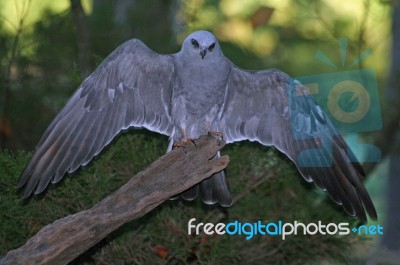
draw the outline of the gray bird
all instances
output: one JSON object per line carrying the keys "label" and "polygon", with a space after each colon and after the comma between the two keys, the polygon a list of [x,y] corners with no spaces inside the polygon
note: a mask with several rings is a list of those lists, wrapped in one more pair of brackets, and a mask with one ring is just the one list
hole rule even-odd
{"label": "gray bird", "polygon": [[[132,127],[138,128],[142,127],[171,137],[167,152],[173,148],[173,143],[196,138],[210,131],[222,132],[227,143],[245,140],[256,141],[266,146],[274,146],[292,160],[306,181],[313,182],[320,188],[328,192],[333,201],[342,205],[347,213],[356,216],[362,221],[366,220],[366,211],[372,219],[378,218],[374,206],[361,180],[365,174],[360,164],[348,162],[346,144],[324,112],[307,93],[307,89],[281,71],[275,70],[247,71],[239,68],[225,57],[215,36],[207,31],[197,31],[187,36],[179,53],[164,55],[155,53],[139,40],[135,39],[125,42],[112,52],[90,76],[86,78],[72,97],[46,130],[37,146],[36,151],[19,179],[18,188],[24,188],[23,197],[43,192],[50,182],[58,183],[67,172],[71,173],[88,163],[122,131]],[[223,206],[230,206],[232,202],[223,170],[181,194],[184,199],[192,200],[200,193],[202,200],[208,204],[218,203]],[[317,161],[317,166],[310,166],[307,161]],[[296,138],[296,132],[304,136]]]}

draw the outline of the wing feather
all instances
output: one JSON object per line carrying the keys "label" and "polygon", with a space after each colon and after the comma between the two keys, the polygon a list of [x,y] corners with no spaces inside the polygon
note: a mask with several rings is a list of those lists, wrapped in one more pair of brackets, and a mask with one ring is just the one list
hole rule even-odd
{"label": "wing feather", "polygon": [[338,133],[329,119],[314,101],[305,88],[285,74],[277,70],[247,71],[233,67],[227,82],[224,105],[219,116],[220,129],[228,143],[243,140],[257,141],[266,146],[274,146],[289,157],[295,164],[306,181],[312,181],[321,189],[328,192],[333,201],[342,205],[346,212],[357,216],[363,223],[366,219],[366,210],[370,217],[376,219],[377,215],[373,204],[361,181],[365,174],[360,164],[348,162],[347,156],[355,156],[351,153],[346,153],[347,147],[343,139]]}
{"label": "wing feather", "polygon": [[170,116],[171,94],[174,75],[174,65],[172,56],[158,54],[152,51],[141,42],[135,39],[126,42],[120,46],[104,60],[101,64],[90,76],[86,78],[65,106],[55,118],[44,133],[30,161],[19,179],[18,188],[24,187],[23,197],[29,197],[33,192],[36,194],[42,192],[50,182],[55,183],[61,180],[66,172],[72,173],[81,166],[88,163],[123,130],[133,127],[143,127],[162,134],[168,135],[172,133],[173,127]]}

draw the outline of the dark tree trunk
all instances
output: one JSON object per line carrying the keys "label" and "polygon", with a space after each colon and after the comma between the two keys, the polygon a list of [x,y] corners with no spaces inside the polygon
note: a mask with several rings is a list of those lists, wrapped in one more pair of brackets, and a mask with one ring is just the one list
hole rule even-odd
{"label": "dark tree trunk", "polygon": [[386,219],[384,223],[384,233],[375,251],[371,256],[367,264],[387,264],[400,264],[400,122],[400,112],[399,108],[400,98],[400,1],[398,0],[395,4],[393,16],[392,35],[393,42],[392,45],[392,58],[390,74],[386,100],[389,104],[391,119],[385,128],[390,128],[390,137],[382,137],[382,141],[387,151],[389,160],[388,181],[386,189],[387,193],[386,198],[387,203],[385,209],[386,214]]}
{"label": "dark tree trunk", "polygon": [[[399,120],[397,120],[397,125],[394,130],[392,139],[388,143],[391,147],[389,158],[389,177],[387,189],[387,217],[384,236],[381,243],[385,248],[396,251],[400,254],[400,175],[400,139]],[[393,34],[392,53],[392,59],[389,85],[387,98],[393,108],[399,107],[394,104],[399,100],[400,81],[399,77],[400,69],[400,1],[397,1],[394,9],[392,30]]]}
{"label": "dark tree trunk", "polygon": [[85,14],[80,0],[70,0],[71,4],[71,9],[76,32],[76,41],[78,49],[78,62],[80,74],[85,77],[91,73],[92,69],[91,51],[90,38],[90,31],[86,15]]}

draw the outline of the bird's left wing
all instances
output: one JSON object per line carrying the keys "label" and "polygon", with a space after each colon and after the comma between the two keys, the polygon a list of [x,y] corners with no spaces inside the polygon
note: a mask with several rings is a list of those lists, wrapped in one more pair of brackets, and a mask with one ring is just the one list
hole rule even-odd
{"label": "bird's left wing", "polygon": [[376,218],[376,212],[373,204],[366,190],[360,180],[365,175],[360,163],[349,163],[347,155],[353,156],[348,149],[344,140],[338,133],[329,118],[307,92],[307,88],[284,73],[277,70],[247,71],[233,67],[227,82],[224,105],[219,116],[220,129],[227,143],[244,140],[257,141],[266,146],[274,146],[289,157],[295,164],[303,177],[309,182],[313,181],[317,186],[326,191],[335,202],[343,206],[347,213],[355,215],[362,221],[366,220],[365,209],[372,218]]}
{"label": "bird's left wing", "polygon": [[46,130],[39,143],[33,156],[19,179],[18,188],[24,187],[23,197],[27,197],[33,192],[37,194],[43,191],[50,182],[55,183],[61,179],[66,172],[73,172],[82,165],[86,164],[106,146],[119,132],[130,127],[143,127],[162,134],[170,135],[173,129],[170,117],[170,111],[174,66],[172,56],[158,54],[152,51],[139,40],[133,39],[121,45],[103,61],[100,65],[90,76],[86,78],[72,97]]}

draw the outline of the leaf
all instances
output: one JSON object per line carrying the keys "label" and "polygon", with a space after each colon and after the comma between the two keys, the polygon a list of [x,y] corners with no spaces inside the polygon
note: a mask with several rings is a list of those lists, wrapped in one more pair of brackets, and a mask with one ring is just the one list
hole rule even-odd
{"label": "leaf", "polygon": [[261,7],[253,13],[251,17],[251,20],[253,28],[255,28],[266,25],[269,21],[274,11],[274,8],[268,7]]}
{"label": "leaf", "polygon": [[163,259],[166,259],[168,255],[168,249],[166,247],[159,245],[158,245],[154,247],[153,250],[156,255]]}

